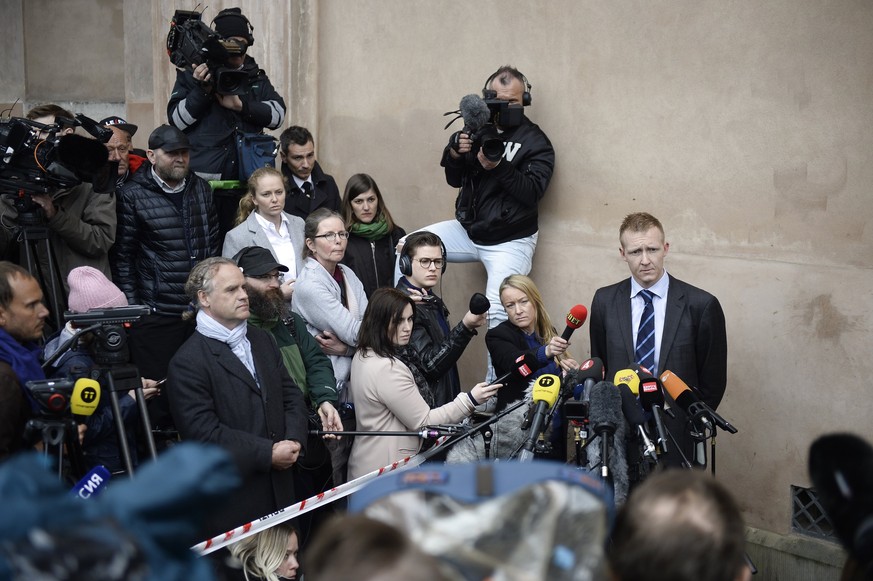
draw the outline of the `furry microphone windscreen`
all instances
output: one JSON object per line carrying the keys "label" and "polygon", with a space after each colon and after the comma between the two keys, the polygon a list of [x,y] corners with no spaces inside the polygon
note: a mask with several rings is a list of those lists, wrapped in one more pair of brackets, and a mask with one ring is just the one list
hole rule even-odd
{"label": "furry microphone windscreen", "polygon": [[[589,423],[591,427],[589,431],[593,437],[598,424],[611,423],[616,427],[609,450],[609,467],[613,480],[615,501],[617,505],[623,503],[627,497],[629,486],[627,458],[625,444],[628,432],[627,423],[622,413],[622,402],[620,393],[613,383],[605,381],[601,381],[592,388],[590,398]],[[601,463],[600,440],[602,436],[596,436],[588,444],[586,449],[589,469],[594,473],[596,467]]]}

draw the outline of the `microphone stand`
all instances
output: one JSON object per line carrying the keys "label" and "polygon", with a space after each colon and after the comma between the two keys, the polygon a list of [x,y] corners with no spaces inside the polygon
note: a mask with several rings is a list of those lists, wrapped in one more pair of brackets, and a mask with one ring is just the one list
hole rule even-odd
{"label": "microphone stand", "polygon": [[423,463],[435,455],[465,439],[469,438],[476,434],[486,430],[500,419],[506,415],[528,403],[526,400],[522,399],[500,411],[481,423],[468,428],[462,433],[452,436],[441,445],[433,447],[422,454]]}
{"label": "microphone stand", "polygon": [[418,431],[338,431],[310,430],[308,434],[318,436],[332,435],[341,436],[413,436],[425,439],[434,439],[442,436],[455,434],[458,430],[435,429],[425,428]]}

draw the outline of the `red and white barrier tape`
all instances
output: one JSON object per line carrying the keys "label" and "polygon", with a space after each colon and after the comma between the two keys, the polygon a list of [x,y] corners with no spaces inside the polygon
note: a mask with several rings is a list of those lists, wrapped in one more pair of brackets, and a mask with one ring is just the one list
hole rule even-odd
{"label": "red and white barrier tape", "polygon": [[[286,521],[295,518],[316,508],[337,500],[355,492],[378,477],[398,470],[412,468],[419,465],[427,459],[430,455],[422,454],[416,454],[383,467],[338,486],[268,515],[202,542],[192,547],[193,551],[206,555],[235,542]],[[438,441],[438,445],[447,439],[443,438]]]}

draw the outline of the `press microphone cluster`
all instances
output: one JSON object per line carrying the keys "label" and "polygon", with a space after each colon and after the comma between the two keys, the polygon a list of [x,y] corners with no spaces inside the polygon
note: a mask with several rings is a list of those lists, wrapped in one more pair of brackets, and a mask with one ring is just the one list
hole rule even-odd
{"label": "press microphone cluster", "polygon": [[663,372],[660,377],[663,386],[677,404],[681,408],[692,418],[699,417],[701,422],[708,428],[712,428],[711,422],[714,421],[717,426],[733,435],[738,432],[737,428],[717,413],[698,397],[685,382],[672,372],[668,370]]}

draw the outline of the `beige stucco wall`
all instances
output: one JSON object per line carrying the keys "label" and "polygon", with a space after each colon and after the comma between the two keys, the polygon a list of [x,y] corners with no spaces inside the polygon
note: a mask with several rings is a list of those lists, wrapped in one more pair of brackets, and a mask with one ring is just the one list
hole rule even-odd
{"label": "beige stucco wall", "polygon": [[[789,485],[807,485],[806,454],[810,441],[823,432],[849,429],[873,440],[866,398],[873,365],[867,351],[872,344],[873,215],[873,3],[862,1],[775,0],[770,2],[698,0],[630,2],[483,0],[478,1],[366,0],[339,2],[249,0],[209,4],[209,19],[223,6],[240,5],[255,24],[253,53],[289,103],[287,124],[300,123],[314,129],[320,162],[342,187],[349,176],[362,171],[375,176],[398,222],[409,230],[452,216],[453,191],[445,183],[437,161],[449,134],[442,113],[456,108],[461,96],[477,91],[496,66],[509,62],[525,72],[534,88],[529,115],[550,135],[557,152],[557,170],[541,209],[540,241],[533,270],[554,319],[578,302],[589,304],[596,288],[628,276],[617,252],[617,226],[625,213],[646,209],[663,219],[671,246],[667,264],[671,273],[718,295],[728,318],[729,387],[721,410],[741,431],[718,439],[718,477],[736,491],[750,525],[782,533],[789,531]],[[178,1],[123,2],[123,15],[116,15],[118,3],[76,0],[86,16],[110,6],[110,53],[86,52],[77,42],[66,45],[70,66],[87,72],[91,93],[80,98],[111,103],[118,98],[119,69],[123,72],[123,104],[144,135],[162,119],[173,78],[163,47],[167,24]],[[10,102],[27,88],[25,99],[62,98],[64,75],[48,81],[31,53],[33,28],[26,27],[26,42],[13,22],[2,21],[2,47],[15,61],[1,73],[0,102]],[[475,264],[450,266],[441,291],[458,317],[470,294],[484,285],[483,268]],[[484,341],[479,338],[462,362],[467,384],[483,375]],[[575,334],[572,349],[578,360],[588,356],[587,326]],[[123,54],[125,67],[109,69],[114,86],[104,86],[95,73]],[[32,14],[20,0],[4,0],[14,14]],[[54,9],[66,2],[43,0],[33,4]],[[118,19],[123,23],[123,51],[118,44]]]}

